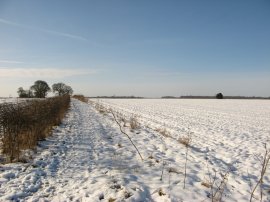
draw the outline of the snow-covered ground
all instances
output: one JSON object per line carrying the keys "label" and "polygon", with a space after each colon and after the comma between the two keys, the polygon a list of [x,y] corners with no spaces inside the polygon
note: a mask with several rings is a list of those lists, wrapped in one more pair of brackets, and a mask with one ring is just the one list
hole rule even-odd
{"label": "snow-covered ground", "polygon": [[[165,201],[211,201],[211,190],[208,186],[216,174],[217,179],[213,187],[219,186],[223,175],[227,173],[224,189],[223,196],[223,201],[249,201],[250,192],[259,176],[260,164],[260,157],[264,152],[264,143],[269,143],[270,131],[270,102],[266,100],[159,100],[152,99],[146,100],[94,100],[117,112],[121,113],[127,119],[136,114],[142,128],[133,131],[128,127],[123,127],[124,131],[130,136],[144,158],[143,162],[127,137],[121,133],[111,114],[99,114],[92,104],[87,104],[76,100],[72,100],[71,108],[61,126],[55,128],[52,136],[45,141],[41,142],[30,163],[24,164],[19,163],[0,165],[0,201],[111,201]],[[193,139],[190,145],[186,166],[187,170],[186,182],[184,187],[184,175],[186,158],[186,147],[177,140],[188,135]],[[269,201],[270,180],[268,171],[264,180],[264,201]],[[171,137],[165,137],[155,130],[158,129],[165,129],[169,131]],[[257,191],[254,202],[259,198]]]}
{"label": "snow-covered ground", "polygon": [[18,100],[18,98],[0,98],[0,103],[13,102],[17,102]]}
{"label": "snow-covered ground", "polygon": [[3,103],[15,103],[24,102],[34,99],[38,99],[36,98],[17,98],[13,97],[15,98],[0,98],[0,104]]}

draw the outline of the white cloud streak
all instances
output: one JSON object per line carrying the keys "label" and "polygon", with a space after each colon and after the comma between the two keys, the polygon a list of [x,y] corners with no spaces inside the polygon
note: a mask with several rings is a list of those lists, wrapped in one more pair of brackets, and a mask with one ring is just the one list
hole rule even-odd
{"label": "white cloud streak", "polygon": [[9,60],[0,60],[0,63],[11,64],[21,64],[24,62],[19,61]]}
{"label": "white cloud streak", "polygon": [[97,73],[97,71],[95,70],[91,70],[75,69],[77,70],[69,69],[61,69],[45,68],[41,69],[27,68],[12,68],[0,67],[0,78],[45,78],[49,79],[54,78],[62,78],[76,76],[84,75],[88,75]]}
{"label": "white cloud streak", "polygon": [[5,20],[0,18],[0,23],[6,24],[19,27],[26,27],[24,26],[10,21]]}
{"label": "white cloud streak", "polygon": [[88,41],[86,38],[79,36],[67,33],[59,32],[50,30],[40,29],[39,30],[47,33],[50,34],[57,36],[59,36],[73,39],[78,40],[84,41]]}
{"label": "white cloud streak", "polygon": [[36,28],[36,27],[29,26],[22,24],[17,23],[3,19],[0,18],[0,23],[8,25],[22,28],[27,29],[38,31],[50,34],[51,35],[63,37],[77,40],[84,41],[88,41],[87,39],[81,36],[76,35],[68,33],[60,32],[52,30]]}

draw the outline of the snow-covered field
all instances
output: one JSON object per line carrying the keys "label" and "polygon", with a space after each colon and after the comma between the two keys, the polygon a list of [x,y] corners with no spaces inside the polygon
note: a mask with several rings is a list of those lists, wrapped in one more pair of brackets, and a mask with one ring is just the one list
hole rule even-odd
{"label": "snow-covered field", "polygon": [[3,103],[16,103],[29,100],[29,98],[0,98],[0,104]]}
{"label": "snow-covered field", "polygon": [[0,103],[11,102],[15,102],[16,100],[16,98],[0,98]]}
{"label": "snow-covered field", "polygon": [[[211,188],[209,188],[210,181],[216,178],[213,193],[223,177],[227,173],[224,183],[219,187],[224,188],[222,201],[249,201],[250,191],[255,185],[260,174],[260,157],[264,152],[264,143],[269,143],[270,131],[270,100],[163,100],[159,99],[127,100],[104,99],[93,101],[98,102],[129,119],[132,115],[136,115],[141,125],[140,129],[132,130],[128,127],[123,127],[124,131],[130,136],[144,158],[143,162],[126,136],[120,132],[119,128],[110,113],[104,115],[98,113],[92,104],[86,104],[76,100],[72,100],[71,108],[62,125],[54,129],[53,136],[40,143],[32,161],[26,164],[10,164],[0,165],[0,201],[106,201],[116,199],[116,201],[211,201]],[[186,147],[177,141],[182,137],[190,136],[192,140],[188,153],[186,166],[187,174],[184,189],[184,176],[186,157]],[[264,179],[264,201],[270,201],[270,180],[268,171]],[[165,137],[155,130],[165,129],[170,132],[170,137]],[[258,191],[253,201],[259,200]],[[221,193],[219,190],[216,196]]]}

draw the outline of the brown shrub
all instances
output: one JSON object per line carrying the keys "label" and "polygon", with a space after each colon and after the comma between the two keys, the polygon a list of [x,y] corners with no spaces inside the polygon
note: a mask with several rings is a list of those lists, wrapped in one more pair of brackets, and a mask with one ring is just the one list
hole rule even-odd
{"label": "brown shrub", "polygon": [[88,98],[87,98],[83,95],[73,95],[73,99],[74,98],[86,103],[88,102]]}
{"label": "brown shrub", "polygon": [[6,103],[0,105],[0,135],[2,142],[2,152],[8,156],[10,162],[17,161],[20,159],[20,154],[21,150],[30,149],[34,148],[39,140],[45,139],[51,132],[54,126],[59,125],[67,110],[69,108],[70,98],[69,96],[59,96],[54,98],[40,99],[28,100],[27,102],[15,103]]}

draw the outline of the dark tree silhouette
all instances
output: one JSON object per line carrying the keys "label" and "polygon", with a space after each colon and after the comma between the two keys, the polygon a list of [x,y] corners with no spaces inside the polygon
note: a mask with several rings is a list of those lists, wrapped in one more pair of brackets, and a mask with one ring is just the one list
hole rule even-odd
{"label": "dark tree silhouette", "polygon": [[17,92],[20,98],[32,98],[33,96],[33,92],[30,90],[25,90],[21,87],[17,89],[19,90]]}
{"label": "dark tree silhouette", "polygon": [[26,98],[27,96],[27,94],[25,90],[21,87],[19,87],[17,92],[20,98]]}
{"label": "dark tree silhouette", "polygon": [[53,92],[60,96],[65,95],[72,95],[73,93],[73,91],[71,87],[63,83],[55,83],[57,84],[53,84],[52,87]]}
{"label": "dark tree silhouette", "polygon": [[217,95],[216,93],[216,98],[219,99],[223,99],[223,94],[222,93],[218,93]]}
{"label": "dark tree silhouette", "polygon": [[49,86],[46,82],[41,80],[37,80],[34,84],[35,85],[31,86],[30,90],[32,90],[34,94],[35,97],[38,98],[44,98],[46,97],[48,92],[51,90]]}

